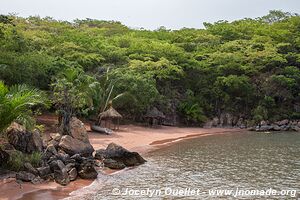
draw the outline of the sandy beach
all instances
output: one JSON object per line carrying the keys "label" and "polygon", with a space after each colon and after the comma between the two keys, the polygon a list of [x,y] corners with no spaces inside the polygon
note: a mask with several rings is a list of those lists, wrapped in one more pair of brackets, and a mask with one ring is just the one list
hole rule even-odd
{"label": "sandy beach", "polygon": [[[243,130],[239,129],[235,129],[213,128],[209,129],[201,128],[189,128],[169,127],[163,126],[156,128],[145,127],[132,125],[122,125],[118,131],[116,131],[111,135],[104,135],[90,131],[88,123],[86,126],[89,132],[89,139],[95,150],[106,147],[109,143],[113,142],[122,146],[132,151],[137,151],[143,155],[150,151],[161,147],[167,144],[189,138],[220,134],[223,134],[235,132],[242,132]],[[0,181],[0,200],[25,199],[31,200],[44,199],[42,200],[60,199],[67,197],[69,193],[92,183],[90,180],[77,180],[64,187],[52,182],[35,185],[27,183],[18,184],[15,179],[4,179]],[[108,171],[100,173],[110,173]],[[50,128],[47,133],[51,132]],[[46,119],[50,121],[54,119]]]}

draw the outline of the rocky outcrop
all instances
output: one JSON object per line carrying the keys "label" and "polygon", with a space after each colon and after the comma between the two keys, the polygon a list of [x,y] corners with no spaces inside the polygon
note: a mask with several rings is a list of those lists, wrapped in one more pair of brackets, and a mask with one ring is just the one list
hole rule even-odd
{"label": "rocky outcrop", "polygon": [[[101,149],[96,151],[95,158],[103,160],[105,165],[108,167],[116,168],[120,168],[124,167],[121,165],[128,166],[134,166],[142,164],[146,162],[146,160],[140,156],[137,152],[131,152],[121,146],[118,145],[114,143],[110,143],[106,149],[105,150]],[[111,159],[109,160],[106,159]]]}
{"label": "rocky outcrop", "polygon": [[269,131],[295,131],[300,132],[300,120],[290,120],[286,119],[272,123],[268,121],[261,121],[259,124],[259,125],[249,128],[250,131],[264,132]]}
{"label": "rocky outcrop", "polygon": [[4,165],[8,162],[9,158],[9,154],[4,150],[3,151],[0,147],[0,166]]}
{"label": "rocky outcrop", "polygon": [[79,154],[83,156],[91,156],[94,150],[92,145],[88,142],[81,142],[83,141],[70,137],[72,136],[66,135],[62,137],[59,144],[59,148],[60,148],[68,154],[72,156],[72,155]]}
{"label": "rocky outcrop", "polygon": [[23,126],[14,122],[11,125],[7,130],[6,133],[8,140],[8,142],[14,146],[14,148],[24,153],[41,152],[43,149],[43,142],[39,132],[36,130],[32,132],[27,131]]}

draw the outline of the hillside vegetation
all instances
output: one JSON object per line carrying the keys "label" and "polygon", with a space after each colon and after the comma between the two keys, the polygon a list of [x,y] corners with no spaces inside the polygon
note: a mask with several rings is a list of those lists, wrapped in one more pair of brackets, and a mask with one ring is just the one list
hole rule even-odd
{"label": "hillside vegetation", "polygon": [[[113,101],[113,105],[128,119],[140,121],[147,110],[155,106],[165,114],[170,123],[179,122],[190,125],[200,125],[207,120],[227,112],[237,119],[242,118],[251,123],[256,123],[262,120],[300,119],[300,15],[271,10],[268,15],[255,19],[244,19],[231,22],[221,21],[214,23],[204,23],[205,29],[194,29],[168,30],[163,27],[153,31],[142,29],[138,30],[129,28],[118,22],[88,19],[69,22],[56,20],[51,18],[7,16],[0,15],[0,78],[6,85],[25,84],[38,89],[48,91],[49,97],[53,102],[53,107],[58,106],[61,110],[69,109],[71,114],[91,117],[107,107],[107,100]],[[67,99],[59,97],[70,95]]]}

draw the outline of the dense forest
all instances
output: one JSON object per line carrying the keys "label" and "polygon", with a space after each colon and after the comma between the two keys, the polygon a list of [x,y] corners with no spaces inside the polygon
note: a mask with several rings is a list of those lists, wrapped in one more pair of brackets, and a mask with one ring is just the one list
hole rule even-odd
{"label": "dense forest", "polygon": [[142,121],[145,113],[155,106],[167,116],[166,123],[173,124],[201,125],[208,120],[226,113],[235,117],[236,121],[241,118],[252,124],[265,120],[300,119],[300,15],[271,10],[268,15],[254,19],[248,18],[231,22],[223,21],[212,23],[204,23],[205,29],[184,28],[179,30],[171,30],[161,27],[156,30],[132,29],[118,22],[89,19],[69,21],[59,21],[52,18],[29,17],[25,18],[12,15],[0,15],[0,78],[3,82],[7,91],[17,85],[25,84],[29,87],[43,91],[49,100],[46,107],[50,110],[68,110],[70,114],[94,119],[100,111],[105,109],[110,102],[127,120]]}

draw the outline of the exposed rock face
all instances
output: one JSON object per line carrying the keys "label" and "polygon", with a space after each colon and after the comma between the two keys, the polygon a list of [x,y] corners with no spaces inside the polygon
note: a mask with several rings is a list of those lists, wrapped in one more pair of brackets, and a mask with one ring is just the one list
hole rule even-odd
{"label": "exposed rock face", "polygon": [[30,153],[40,151],[42,151],[43,147],[43,144],[42,139],[37,131],[31,132],[26,131],[26,129],[22,126],[21,125],[14,122],[11,125],[7,130],[7,135],[9,143],[13,145],[16,149],[24,153]]}
{"label": "exposed rock face", "polygon": [[111,169],[123,169],[127,166],[122,162],[121,162],[111,159],[107,158],[109,159],[104,159],[103,162],[105,167],[107,167]]}
{"label": "exposed rock face", "polygon": [[82,156],[91,156],[94,150],[93,146],[88,142],[83,142],[77,139],[75,139],[68,135],[66,135],[62,137],[58,146],[68,154],[72,156],[72,155],[79,154]]}
{"label": "exposed rock face", "polygon": [[[131,152],[121,146],[118,145],[114,143],[110,143],[106,149],[105,148],[105,152],[103,149],[96,152],[96,158],[104,159],[104,161],[107,159],[113,159],[111,160],[107,160],[106,163],[107,166],[117,167],[121,167],[121,164],[124,164],[126,166],[134,166],[142,164],[146,162],[146,160],[141,157],[137,152]],[[113,161],[118,161],[116,162]]]}
{"label": "exposed rock face", "polygon": [[72,137],[85,143],[89,143],[88,135],[85,127],[83,122],[76,118],[77,117],[72,117],[70,121],[70,130],[71,134],[70,134]]}
{"label": "exposed rock face", "polygon": [[278,121],[273,123],[266,121],[262,121],[259,126],[252,127],[248,130],[260,132],[269,131],[295,131],[299,132],[300,131],[300,127],[299,120],[289,120],[285,119],[285,120]]}

